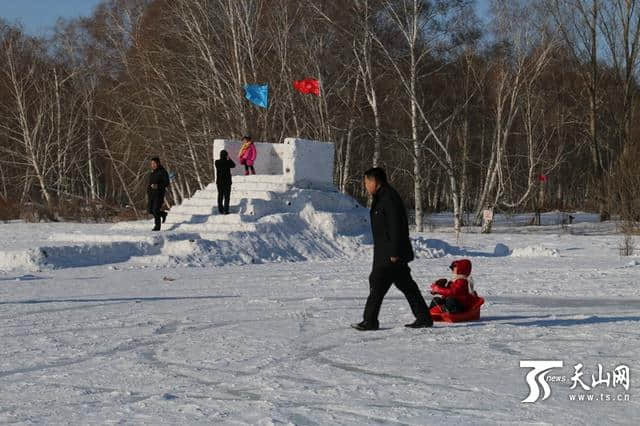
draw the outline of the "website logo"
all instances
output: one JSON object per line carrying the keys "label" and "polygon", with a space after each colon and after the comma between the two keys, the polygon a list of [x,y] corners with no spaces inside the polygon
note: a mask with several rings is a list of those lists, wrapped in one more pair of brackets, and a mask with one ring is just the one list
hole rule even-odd
{"label": "website logo", "polygon": [[563,368],[563,361],[559,360],[520,360],[520,368],[533,368],[526,376],[526,383],[528,384],[530,391],[529,395],[521,402],[526,403],[532,403],[539,400],[542,388],[544,394],[541,400],[546,400],[551,394],[551,390],[546,379],[547,374],[554,368]]}

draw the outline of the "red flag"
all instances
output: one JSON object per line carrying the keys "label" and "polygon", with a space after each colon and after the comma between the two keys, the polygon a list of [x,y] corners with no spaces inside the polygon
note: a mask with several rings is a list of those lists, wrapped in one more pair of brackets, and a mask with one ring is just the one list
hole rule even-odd
{"label": "red flag", "polygon": [[546,175],[542,174],[538,176],[540,177],[538,178],[540,182],[547,182],[547,178],[548,179]]}
{"label": "red flag", "polygon": [[316,96],[320,96],[320,89],[318,79],[308,78],[307,79],[294,81],[293,83],[294,89],[303,94],[312,94]]}

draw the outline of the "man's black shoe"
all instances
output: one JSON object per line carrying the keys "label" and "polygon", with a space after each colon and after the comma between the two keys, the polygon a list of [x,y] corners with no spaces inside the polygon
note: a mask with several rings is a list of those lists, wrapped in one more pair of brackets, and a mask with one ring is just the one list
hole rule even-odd
{"label": "man's black shoe", "polygon": [[408,324],[406,324],[405,327],[410,328],[429,328],[433,326],[433,321],[431,320],[418,319],[413,322],[414,323]]}
{"label": "man's black shoe", "polygon": [[151,230],[154,231],[159,231],[162,230],[158,227],[155,227]]}
{"label": "man's black shoe", "polygon": [[374,324],[368,323],[364,321],[361,322],[356,324],[351,324],[351,327],[357,330],[362,331],[374,331],[379,329],[379,325],[378,323]]}

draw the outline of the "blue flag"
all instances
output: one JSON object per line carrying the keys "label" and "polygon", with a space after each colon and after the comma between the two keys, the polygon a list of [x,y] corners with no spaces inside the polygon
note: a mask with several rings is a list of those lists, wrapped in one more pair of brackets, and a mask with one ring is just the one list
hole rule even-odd
{"label": "blue flag", "polygon": [[245,98],[254,104],[263,108],[268,108],[268,85],[251,84],[244,86],[245,92]]}

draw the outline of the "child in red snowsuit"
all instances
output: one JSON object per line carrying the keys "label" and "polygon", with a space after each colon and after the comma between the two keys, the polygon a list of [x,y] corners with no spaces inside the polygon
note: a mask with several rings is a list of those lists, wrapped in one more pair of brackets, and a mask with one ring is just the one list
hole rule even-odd
{"label": "child in red snowsuit", "polygon": [[468,311],[479,299],[473,287],[473,282],[470,276],[472,267],[471,261],[465,259],[453,261],[450,267],[453,273],[452,280],[440,279],[431,285],[431,294],[436,294],[442,297],[434,297],[430,305],[430,309],[438,305],[442,311],[451,313]]}

